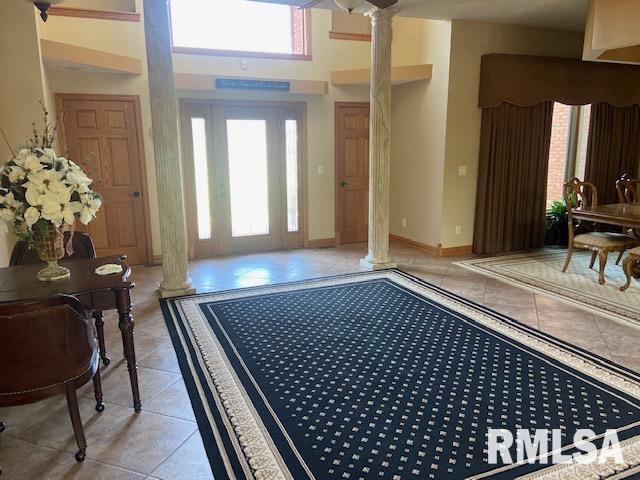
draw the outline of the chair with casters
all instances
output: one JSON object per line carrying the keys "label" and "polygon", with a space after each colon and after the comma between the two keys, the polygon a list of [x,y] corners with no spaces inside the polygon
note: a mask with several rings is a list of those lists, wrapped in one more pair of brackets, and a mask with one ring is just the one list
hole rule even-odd
{"label": "chair with casters", "polygon": [[578,207],[587,208],[597,206],[597,189],[592,183],[580,181],[575,176],[563,185],[563,196],[568,210],[568,247],[566,260],[561,272],[566,272],[571,260],[574,249],[582,249],[591,251],[591,257],[589,268],[593,268],[597,256],[599,260],[599,275],[598,280],[601,285],[605,283],[604,273],[609,252],[619,252],[618,261],[626,250],[640,245],[640,241],[628,235],[622,233],[593,231],[576,235],[572,209]]}
{"label": "chair with casters", "polygon": [[[96,250],[89,235],[82,232],[74,232],[72,238],[70,232],[64,232],[64,242],[65,247],[70,238],[72,239],[73,254],[68,258],[96,258]],[[26,264],[40,263],[41,261],[34,250],[29,248],[27,244],[22,241],[17,241],[14,247],[10,259],[9,265],[14,266]],[[95,310],[92,314],[94,321],[99,345],[100,357],[104,366],[108,366],[111,359],[107,356],[105,342],[103,313]]]}
{"label": "chair with casters", "polygon": [[[76,390],[92,379],[97,411],[102,412],[104,407],[100,376],[98,349],[90,317],[75,296],[57,295],[53,297],[36,301],[0,303],[0,328],[3,346],[0,350],[0,407],[23,405],[64,393],[65,395],[78,450],[74,457],[79,463],[85,459],[87,446],[79,411]],[[0,424],[0,431],[10,427]]]}

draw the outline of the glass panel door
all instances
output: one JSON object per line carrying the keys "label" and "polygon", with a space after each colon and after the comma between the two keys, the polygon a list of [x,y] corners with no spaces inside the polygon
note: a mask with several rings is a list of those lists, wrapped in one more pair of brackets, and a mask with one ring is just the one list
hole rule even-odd
{"label": "glass panel door", "polygon": [[279,186],[278,162],[278,111],[276,107],[252,107],[224,106],[223,134],[226,152],[221,157],[222,162],[221,171],[226,171],[228,198],[226,198],[229,228],[223,233],[224,237],[221,241],[221,253],[236,253],[275,249],[281,247],[281,217],[278,207]]}
{"label": "glass panel door", "polygon": [[303,246],[303,234],[305,227],[303,211],[303,157],[304,107],[298,104],[266,106],[253,105],[241,106],[214,101],[195,101],[183,104],[183,150],[186,205],[190,245],[189,256],[195,257],[299,247]]}
{"label": "glass panel door", "polygon": [[226,121],[229,177],[230,205],[232,237],[239,237],[269,234],[269,210],[267,136],[267,129],[266,120],[252,120],[230,119]]}

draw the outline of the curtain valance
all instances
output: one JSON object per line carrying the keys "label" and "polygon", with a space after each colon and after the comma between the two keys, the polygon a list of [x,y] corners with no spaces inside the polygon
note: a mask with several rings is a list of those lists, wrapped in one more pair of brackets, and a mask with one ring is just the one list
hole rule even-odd
{"label": "curtain valance", "polygon": [[498,54],[490,54],[482,56],[479,101],[479,107],[493,107],[505,102],[520,106],[531,106],[546,101],[553,101],[571,105],[580,105],[604,102],[619,107],[640,104],[640,66],[589,62],[573,59],[533,56]]}

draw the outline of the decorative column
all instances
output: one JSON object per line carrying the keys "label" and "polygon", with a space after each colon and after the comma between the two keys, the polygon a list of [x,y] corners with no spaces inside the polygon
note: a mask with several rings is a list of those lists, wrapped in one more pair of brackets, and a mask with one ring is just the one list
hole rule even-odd
{"label": "decorative column", "polygon": [[168,5],[167,0],[144,0],[144,17],[151,110],[153,141],[155,157],[160,219],[163,277],[159,290],[161,297],[169,297],[195,293],[188,275],[187,256],[187,241],[181,164],[179,150],[178,122],[174,86]]}
{"label": "decorative column", "polygon": [[396,6],[384,9],[375,9],[367,13],[372,23],[371,62],[370,110],[369,209],[368,240],[368,254],[361,262],[361,266],[368,270],[393,268],[397,265],[389,258],[389,214],[390,192],[390,146],[391,90],[391,63],[392,17],[397,11]]}

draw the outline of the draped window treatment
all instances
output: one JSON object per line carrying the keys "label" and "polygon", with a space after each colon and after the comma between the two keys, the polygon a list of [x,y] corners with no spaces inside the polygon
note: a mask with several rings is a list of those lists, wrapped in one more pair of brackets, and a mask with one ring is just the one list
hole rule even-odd
{"label": "draped window treatment", "polygon": [[553,102],[547,101],[531,106],[522,107],[506,103],[493,107],[483,107],[480,146],[480,151],[473,252],[480,254],[486,254],[540,247],[544,244],[546,187],[549,151],[553,110]]}
{"label": "draped window treatment", "polygon": [[616,107],[606,103],[597,103],[592,106],[585,172],[585,179],[596,186],[598,193],[598,200],[600,204],[614,203],[618,202],[616,192],[615,183],[624,173],[632,177],[637,177],[640,160],[640,107],[636,105],[621,107]]}

